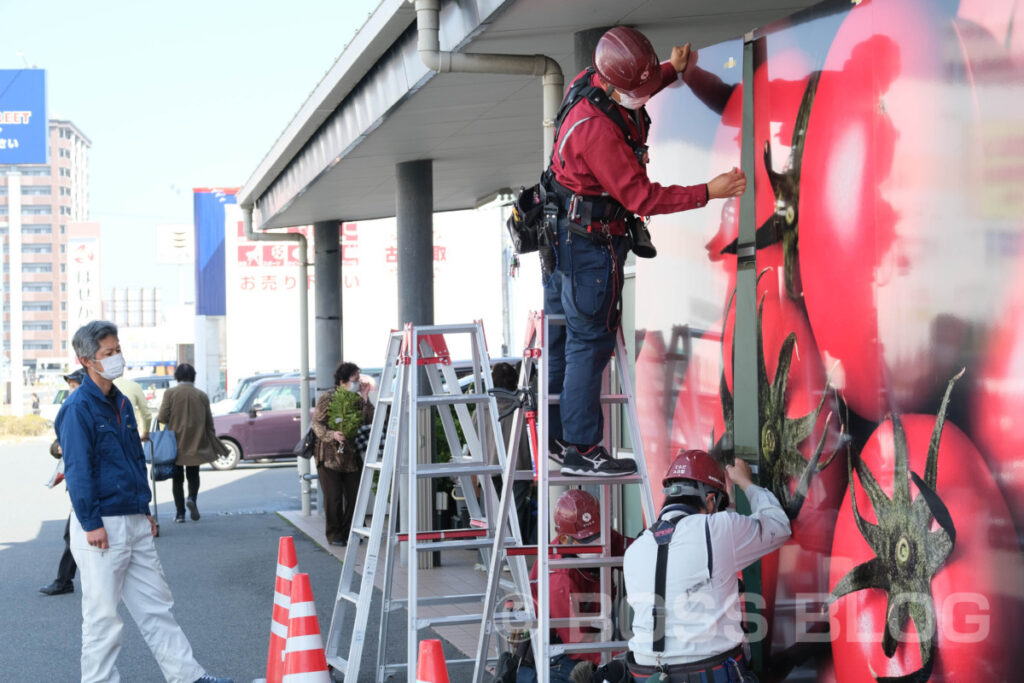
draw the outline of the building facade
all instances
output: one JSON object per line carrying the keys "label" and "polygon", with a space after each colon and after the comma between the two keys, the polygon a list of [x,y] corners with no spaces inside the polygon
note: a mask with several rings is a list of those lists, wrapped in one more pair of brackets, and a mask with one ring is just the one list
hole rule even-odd
{"label": "building facade", "polygon": [[68,293],[68,258],[69,223],[87,221],[89,212],[88,173],[88,151],[92,143],[72,121],[50,119],[49,124],[49,164],[0,165],[0,232],[3,238],[3,332],[4,356],[10,359],[11,343],[10,317],[11,307],[10,274],[12,259],[10,248],[10,173],[20,171],[20,183],[22,228],[20,269],[22,274],[23,356],[25,366],[31,369],[63,364],[68,357],[73,330],[69,330]]}

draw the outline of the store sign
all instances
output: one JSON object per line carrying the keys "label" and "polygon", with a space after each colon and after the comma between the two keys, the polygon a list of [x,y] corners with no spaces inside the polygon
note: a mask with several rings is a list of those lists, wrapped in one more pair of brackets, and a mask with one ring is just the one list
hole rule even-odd
{"label": "store sign", "polygon": [[68,330],[76,330],[91,320],[101,319],[100,265],[99,260],[99,239],[95,237],[73,237],[68,240],[68,288],[67,292],[68,316]]}
{"label": "store sign", "polygon": [[45,69],[18,69],[14,70],[0,70],[0,164],[44,164],[48,162],[48,126],[45,103]]}

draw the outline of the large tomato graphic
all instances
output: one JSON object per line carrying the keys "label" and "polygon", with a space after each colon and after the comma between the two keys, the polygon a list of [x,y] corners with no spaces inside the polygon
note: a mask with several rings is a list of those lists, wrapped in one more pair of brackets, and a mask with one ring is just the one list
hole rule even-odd
{"label": "large tomato graphic", "polygon": [[668,469],[672,456],[668,444],[668,426],[666,380],[672,378],[672,371],[667,362],[664,337],[661,331],[650,330],[637,333],[638,349],[635,367],[636,401],[639,426],[643,441],[644,455],[656,509],[660,507],[664,497],[660,486],[654,485]]}
{"label": "large tomato graphic", "polygon": [[1020,424],[1024,411],[1024,254],[1018,260],[1018,270],[1008,293],[1001,318],[997,320],[987,343],[978,383],[971,402],[973,428],[976,440],[1009,504],[1018,533],[1024,534],[1024,431]]}
{"label": "large tomato graphic", "polygon": [[1024,625],[1020,598],[1024,593],[1024,563],[1016,546],[1006,505],[974,444],[944,417],[955,378],[950,381],[938,416],[892,414],[872,434],[861,453],[837,523],[830,576],[831,594],[829,613],[835,668],[843,682],[1017,680],[1017,653],[1012,650]]}
{"label": "large tomato graphic", "polygon": [[[815,338],[829,369],[838,360],[835,380],[850,407],[861,416],[877,421],[889,410],[915,411],[941,394],[941,378],[956,371],[960,347],[949,353],[934,353],[937,319],[962,320],[964,279],[978,277],[975,269],[961,268],[967,209],[964,202],[947,201],[962,194],[971,173],[950,141],[963,138],[962,88],[969,87],[950,74],[963,73],[964,58],[950,17],[929,0],[866,0],[850,8],[833,42],[819,79],[804,144],[799,207],[799,262],[806,307]],[[965,340],[968,335],[947,334],[945,339]]]}

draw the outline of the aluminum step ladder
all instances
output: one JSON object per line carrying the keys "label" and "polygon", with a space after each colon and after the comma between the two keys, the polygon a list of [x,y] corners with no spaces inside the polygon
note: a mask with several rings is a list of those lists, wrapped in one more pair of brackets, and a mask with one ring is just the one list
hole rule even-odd
{"label": "aluminum step ladder", "polygon": [[[550,471],[551,463],[548,452],[549,406],[559,402],[559,397],[548,394],[550,327],[565,324],[564,316],[532,312],[528,324],[519,383],[519,392],[531,392],[536,378],[536,428],[528,424],[533,471],[515,469],[515,459],[529,406],[516,410],[505,463],[506,467],[496,525],[502,527],[512,513],[512,481],[532,478],[537,482],[538,500],[537,545],[523,545],[521,535],[514,547],[495,543],[492,550],[473,680],[479,683],[489,679],[487,669],[491,636],[520,629],[529,631],[539,683],[548,683],[550,679],[549,658],[562,653],[599,652],[607,662],[613,653],[628,650],[627,641],[614,639],[612,568],[622,567],[622,558],[612,554],[612,494],[615,487],[638,486],[645,524],[656,518],[638,421],[632,380],[627,362],[627,353],[621,328],[618,332],[613,358],[606,375],[601,400],[603,406],[622,406],[624,424],[629,432],[637,467],[636,474],[618,477],[593,477],[565,476]],[[575,557],[552,557],[561,549],[550,544],[551,519],[549,493],[551,486],[599,487],[602,530],[600,543],[592,545],[572,545],[571,552]],[[598,569],[602,598],[598,614],[566,619],[551,619],[550,612],[549,569],[570,568]],[[602,635],[592,643],[551,644],[550,629],[570,626],[599,628]],[[511,609],[497,613],[503,561],[508,563],[518,594],[511,600],[504,596]],[[523,555],[537,554],[537,605],[535,610]],[[617,457],[619,439],[607,418],[605,446],[611,456]]]}
{"label": "aluminum step ladder", "polygon": [[[499,500],[492,478],[504,472],[506,452],[498,419],[496,399],[489,391],[493,381],[481,322],[457,325],[406,327],[404,331],[391,333],[379,388],[379,394],[326,646],[327,662],[332,669],[354,683],[366,668],[364,661],[367,629],[382,544],[385,548],[383,591],[374,678],[381,683],[390,672],[407,670],[411,681],[417,669],[419,631],[429,627],[481,623],[482,613],[421,616],[419,608],[448,606],[458,603],[483,603],[484,593],[478,592],[423,598],[418,594],[419,554],[462,549],[479,550],[487,559],[494,544],[512,544],[520,535],[516,518],[494,525]],[[451,477],[462,489],[470,519],[469,529],[438,530],[418,528],[420,482]],[[417,434],[420,408],[433,407],[439,416],[453,458],[447,463],[420,463]],[[473,390],[463,394],[448,349],[446,335],[468,335],[472,354]],[[407,609],[406,662],[386,662],[388,654],[398,649],[393,642],[385,649],[390,612]],[[408,578],[406,598],[392,598],[396,562],[403,543],[408,552]],[[362,539],[368,540],[359,586],[355,585],[359,546]],[[343,623],[354,608],[354,623],[350,633],[342,633]],[[364,527],[374,484],[376,488],[370,525]],[[474,657],[446,662],[450,666],[475,664]],[[347,637],[349,647],[343,658],[340,647]],[[469,411],[469,405],[476,405],[476,421]],[[427,386],[422,388],[421,374],[426,376]],[[487,462],[488,450],[496,461]]]}

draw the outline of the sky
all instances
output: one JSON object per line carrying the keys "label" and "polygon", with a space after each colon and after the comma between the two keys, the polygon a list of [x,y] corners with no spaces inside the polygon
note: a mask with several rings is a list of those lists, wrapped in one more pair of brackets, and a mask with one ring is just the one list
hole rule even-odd
{"label": "sky", "polygon": [[311,92],[378,4],[380,0],[300,0],[292,3],[264,0],[180,0],[172,4],[119,0],[0,0],[0,69],[32,66],[47,69],[47,116],[71,121],[93,142],[89,154],[90,219],[101,223],[102,296],[108,298],[112,287],[161,287],[164,305],[178,302],[178,266],[156,264],[156,225],[192,223],[192,187],[242,187]]}

